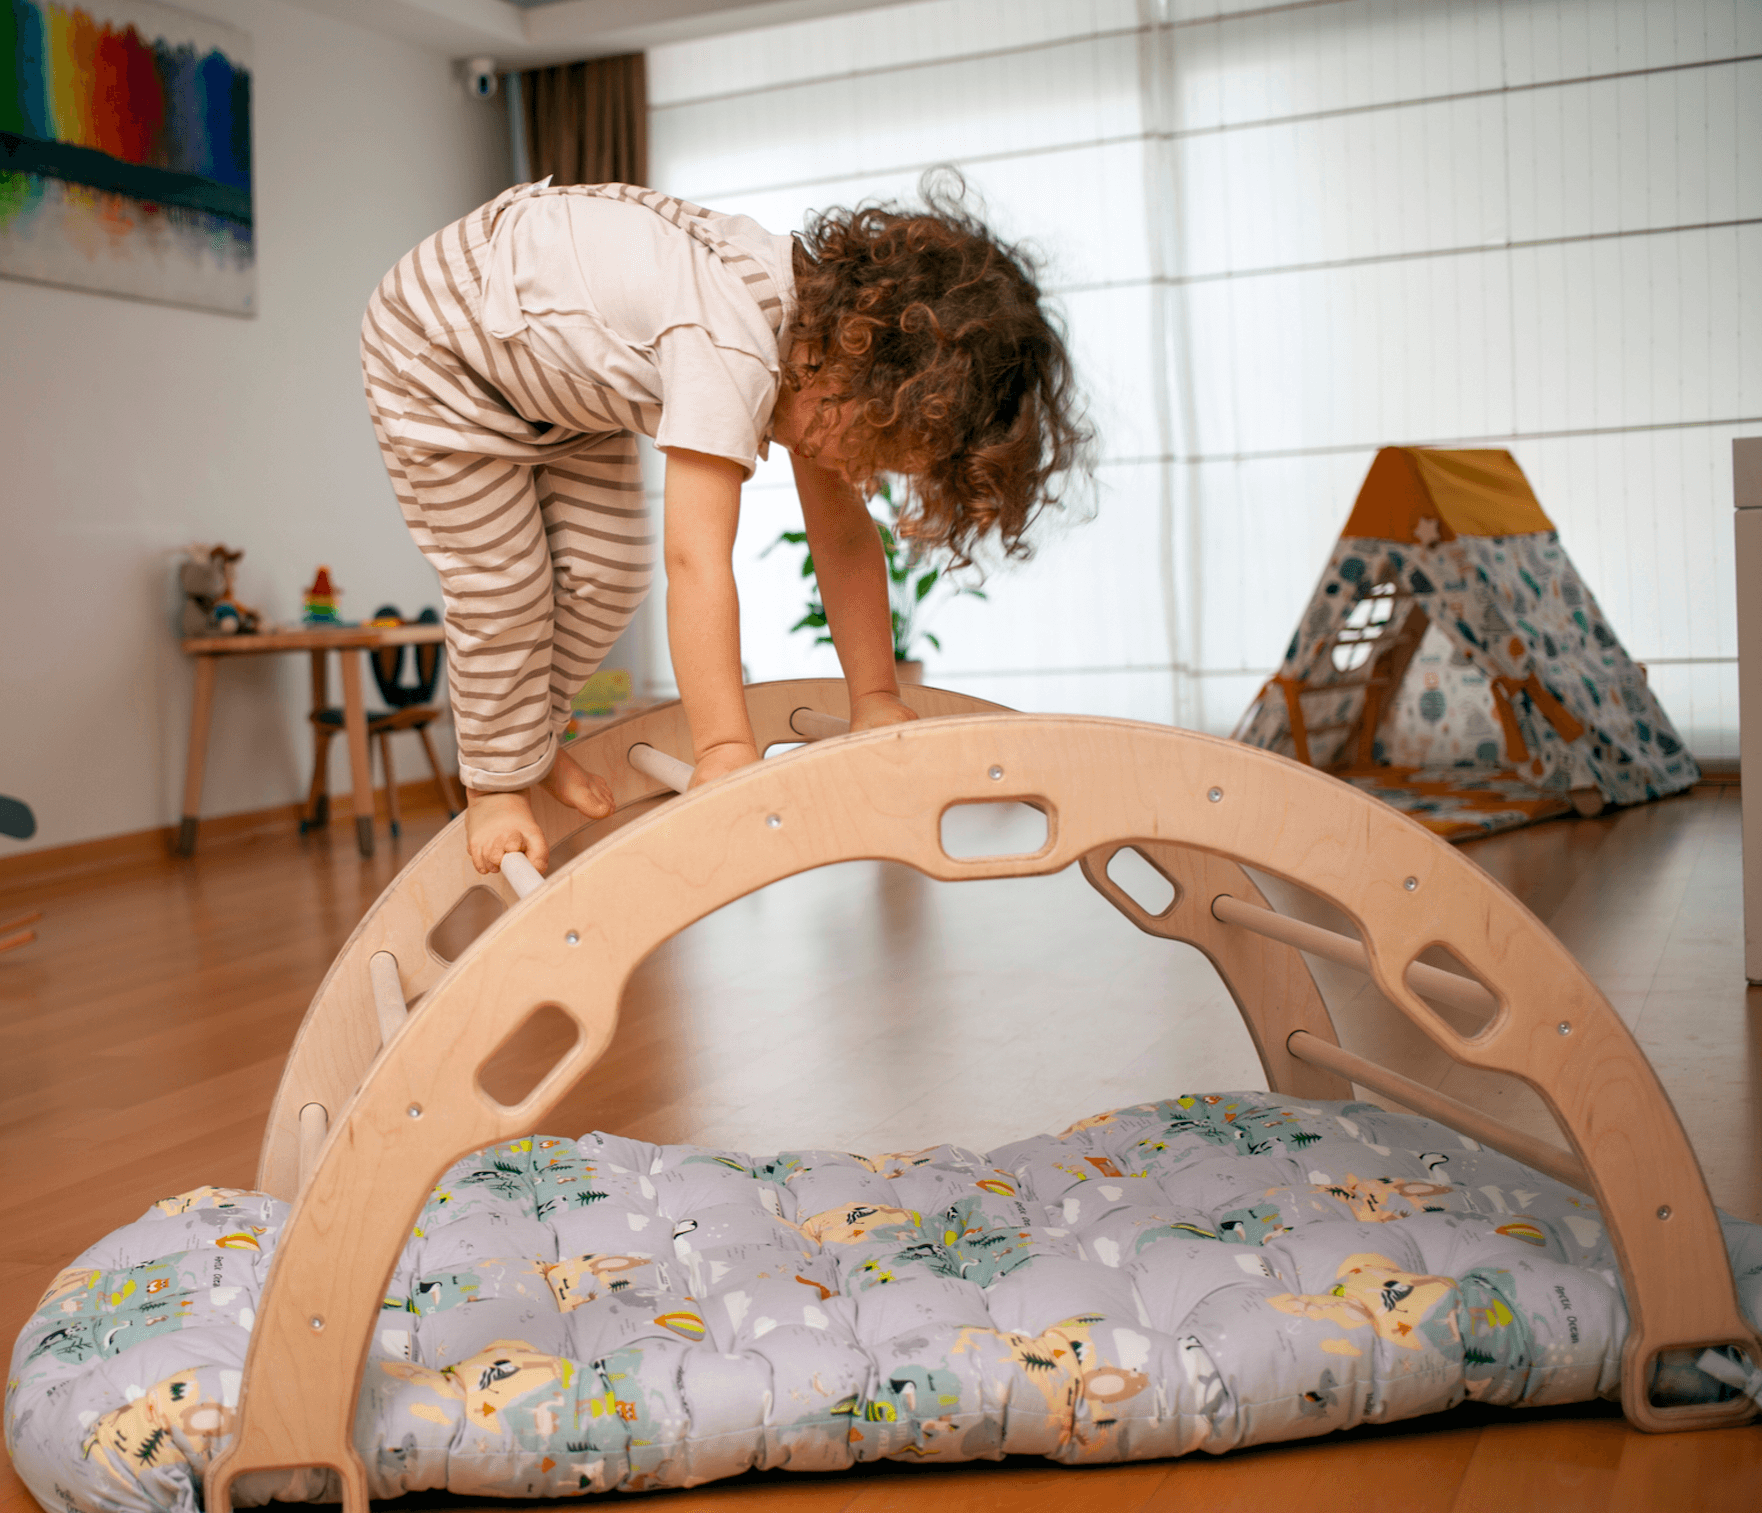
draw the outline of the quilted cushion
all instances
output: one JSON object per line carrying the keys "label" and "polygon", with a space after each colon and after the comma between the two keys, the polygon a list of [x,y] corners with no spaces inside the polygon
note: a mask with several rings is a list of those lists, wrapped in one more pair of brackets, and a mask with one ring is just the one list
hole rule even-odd
{"label": "quilted cushion", "polygon": [[[1214,1452],[1443,1410],[1465,1400],[1535,1406],[1615,1394],[1627,1317],[1609,1240],[1591,1200],[1437,1124],[1358,1103],[1297,1104],[1245,1093],[1184,1097],[1118,1110],[983,1154],[948,1146],[877,1157],[799,1150],[771,1158],[596,1135],[518,1140],[459,1161],[430,1196],[389,1288],[363,1383],[356,1436],[376,1498],[427,1488],[505,1498],[689,1485],[763,1466],[824,1471],[889,1456],[953,1461],[1025,1453],[1084,1463]],[[229,1440],[252,1313],[288,1208],[263,1194],[206,1188],[158,1203],[59,1275],[15,1347],[6,1404],[6,1439],[22,1476],[46,1507],[87,1509],[193,1508],[203,1467]],[[1726,1219],[1725,1234],[1748,1316],[1762,1317],[1762,1228]],[[318,1471],[247,1478],[238,1500],[337,1498],[334,1475]]]}

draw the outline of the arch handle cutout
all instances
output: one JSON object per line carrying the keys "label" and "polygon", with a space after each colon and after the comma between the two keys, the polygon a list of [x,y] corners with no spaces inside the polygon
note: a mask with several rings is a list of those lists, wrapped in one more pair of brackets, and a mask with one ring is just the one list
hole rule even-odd
{"label": "arch handle cutout", "polygon": [[1024,857],[1042,854],[1050,847],[1052,831],[1048,812],[1037,803],[1014,800],[974,800],[955,803],[943,811],[940,822],[940,842],[945,855],[956,861],[969,861]]}
{"label": "arch handle cutout", "polygon": [[554,1003],[540,1004],[511,1031],[479,1069],[477,1079],[480,1090],[494,1104],[503,1109],[511,1109],[523,1104],[573,1050],[581,1034],[577,1021]]}
{"label": "arch handle cutout", "polygon": [[1106,863],[1105,875],[1149,920],[1161,919],[1171,912],[1179,900],[1180,889],[1155,862],[1135,846],[1127,845],[1116,850]]}
{"label": "arch handle cutout", "polygon": [[494,923],[507,909],[506,903],[492,888],[480,883],[469,887],[428,933],[426,944],[429,952],[442,963],[449,965],[463,955],[473,941]]}

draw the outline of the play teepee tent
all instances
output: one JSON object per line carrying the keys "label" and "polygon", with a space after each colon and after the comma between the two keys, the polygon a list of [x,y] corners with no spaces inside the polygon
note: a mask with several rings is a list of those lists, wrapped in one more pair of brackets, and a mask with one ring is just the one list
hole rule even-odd
{"label": "play teepee tent", "polygon": [[1464,839],[1569,812],[1644,801],[1688,788],[1700,771],[1570,561],[1514,459],[1504,450],[1456,451],[1389,447],[1377,454],[1337,546],[1277,672],[1257,695],[1235,730],[1235,738],[1331,771],[1387,800],[1449,839]]}

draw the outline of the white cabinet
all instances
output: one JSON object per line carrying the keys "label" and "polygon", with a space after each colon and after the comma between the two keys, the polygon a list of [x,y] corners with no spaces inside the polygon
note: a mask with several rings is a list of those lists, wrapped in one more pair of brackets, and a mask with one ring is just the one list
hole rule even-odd
{"label": "white cabinet", "polygon": [[1751,983],[1762,983],[1762,438],[1745,438],[1733,442],[1739,659],[1745,946],[1745,975]]}

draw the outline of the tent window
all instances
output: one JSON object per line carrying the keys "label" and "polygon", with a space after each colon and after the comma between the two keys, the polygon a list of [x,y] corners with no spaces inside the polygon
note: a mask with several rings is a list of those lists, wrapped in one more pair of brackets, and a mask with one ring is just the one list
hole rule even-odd
{"label": "tent window", "polygon": [[1335,668],[1343,672],[1355,671],[1369,661],[1375,650],[1372,644],[1381,637],[1393,614],[1397,592],[1395,584],[1381,584],[1371,588],[1354,605],[1340,631],[1336,635],[1331,657]]}

